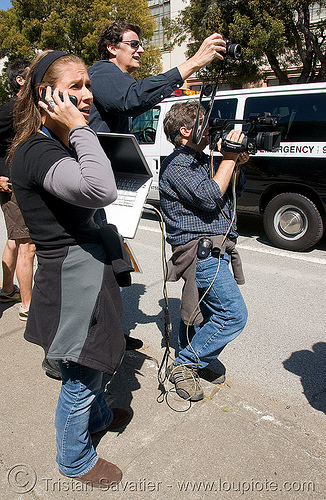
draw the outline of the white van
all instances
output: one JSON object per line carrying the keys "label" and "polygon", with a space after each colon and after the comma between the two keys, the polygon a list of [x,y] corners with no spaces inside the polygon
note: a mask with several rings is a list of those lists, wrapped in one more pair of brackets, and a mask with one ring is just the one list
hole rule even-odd
{"label": "white van", "polygon": [[[254,214],[263,216],[265,231],[269,239],[275,246],[286,249],[300,251],[308,249],[317,243],[324,233],[326,206],[326,83],[267,87],[229,91],[218,91],[214,101],[211,119],[216,118],[243,120],[248,119],[251,114],[269,112],[278,116],[277,130],[281,131],[281,144],[277,152],[260,152],[251,156],[249,162],[243,168],[247,181],[247,186],[244,194],[238,203],[238,212]],[[182,100],[199,99],[198,95],[191,96],[184,95],[171,97],[133,120],[133,132],[136,136],[153,173],[153,181],[149,201],[159,200],[158,183],[160,166],[163,159],[173,151],[173,145],[166,140],[163,128],[163,120],[167,112],[174,103]],[[240,124],[233,128],[241,128]]]}

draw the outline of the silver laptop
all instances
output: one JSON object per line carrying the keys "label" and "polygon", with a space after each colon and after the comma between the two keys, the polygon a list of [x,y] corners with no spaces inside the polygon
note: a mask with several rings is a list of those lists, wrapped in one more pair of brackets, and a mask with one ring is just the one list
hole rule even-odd
{"label": "silver laptop", "polygon": [[98,137],[102,147],[111,162],[116,181],[118,192],[118,197],[116,201],[105,208],[106,215],[108,223],[112,223],[116,225],[120,234],[126,238],[134,238],[142,214],[143,206],[146,200],[150,187],[152,179],[152,173],[134,135],[128,134],[104,133],[98,132]]}

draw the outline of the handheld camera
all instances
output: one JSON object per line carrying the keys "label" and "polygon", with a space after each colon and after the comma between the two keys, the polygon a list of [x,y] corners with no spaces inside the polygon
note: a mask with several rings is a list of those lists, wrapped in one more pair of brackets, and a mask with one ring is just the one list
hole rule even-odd
{"label": "handheld camera", "polygon": [[[248,119],[242,120],[231,120],[215,119],[209,120],[209,127],[210,149],[214,151],[220,138],[222,142],[221,148],[223,152],[238,154],[242,152],[247,152],[252,155],[256,154],[259,151],[267,151],[271,152],[275,151],[279,148],[281,140],[281,132],[273,130],[277,125],[277,116],[265,111],[261,117],[259,114],[251,114]],[[241,144],[230,141],[226,138],[229,131],[229,125],[234,124],[249,124],[249,131],[243,132],[245,136]]]}
{"label": "handheld camera", "polygon": [[229,39],[223,37],[223,39],[226,43],[226,56],[230,58],[237,59],[239,59],[241,56],[241,45],[232,43]]}

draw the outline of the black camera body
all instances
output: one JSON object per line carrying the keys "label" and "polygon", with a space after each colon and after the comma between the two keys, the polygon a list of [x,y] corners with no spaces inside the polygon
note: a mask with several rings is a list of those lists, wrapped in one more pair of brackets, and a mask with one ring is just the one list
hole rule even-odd
{"label": "black camera body", "polygon": [[223,37],[223,39],[226,43],[226,56],[233,59],[239,59],[241,56],[241,45],[232,43],[229,39]]}
{"label": "black camera body", "polygon": [[256,154],[259,151],[267,151],[271,152],[275,151],[279,148],[280,142],[280,132],[276,131],[272,131],[270,132],[258,132],[256,136],[251,137],[250,135],[246,135],[243,141],[244,151],[245,151],[252,155]]}
{"label": "black camera body", "polygon": [[[281,133],[272,129],[276,127],[277,123],[277,116],[273,115],[267,111],[261,116],[258,114],[251,114],[247,120],[231,120],[215,119],[209,120],[209,125],[210,149],[215,150],[219,139],[223,139],[221,147],[223,152],[238,154],[242,152],[247,152],[252,155],[256,154],[259,151],[277,151],[280,145],[281,137]],[[229,132],[229,124],[249,124],[249,130],[244,132],[245,136],[241,144],[228,140],[227,136]]]}

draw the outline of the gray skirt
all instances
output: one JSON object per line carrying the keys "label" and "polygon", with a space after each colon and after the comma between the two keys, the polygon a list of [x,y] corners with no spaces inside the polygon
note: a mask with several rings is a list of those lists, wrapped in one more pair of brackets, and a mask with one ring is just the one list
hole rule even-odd
{"label": "gray skirt", "polygon": [[120,363],[125,349],[125,341],[121,324],[122,304],[120,290],[112,270],[112,266],[106,263],[103,248],[99,245],[86,245],[82,247],[77,245],[51,250],[37,251],[38,267],[36,272],[31,304],[25,332],[25,339],[43,347],[47,358],[75,362],[111,374],[116,370]]}

